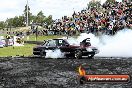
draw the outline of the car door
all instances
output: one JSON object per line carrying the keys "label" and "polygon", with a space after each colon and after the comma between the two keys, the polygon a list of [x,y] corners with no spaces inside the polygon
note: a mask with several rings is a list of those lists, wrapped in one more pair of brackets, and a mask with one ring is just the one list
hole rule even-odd
{"label": "car door", "polygon": [[71,52],[71,48],[70,48],[68,43],[65,41],[61,39],[62,40],[58,40],[57,43],[57,44],[59,48],[62,52]]}
{"label": "car door", "polygon": [[56,40],[48,40],[46,44],[46,45],[45,49],[48,50],[55,50],[56,48]]}

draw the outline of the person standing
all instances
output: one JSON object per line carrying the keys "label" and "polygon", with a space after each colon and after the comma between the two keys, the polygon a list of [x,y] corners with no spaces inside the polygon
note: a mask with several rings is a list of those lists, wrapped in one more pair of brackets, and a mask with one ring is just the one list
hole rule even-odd
{"label": "person standing", "polygon": [[5,43],[6,43],[5,46],[8,47],[9,39],[10,39],[10,35],[7,34],[6,36]]}

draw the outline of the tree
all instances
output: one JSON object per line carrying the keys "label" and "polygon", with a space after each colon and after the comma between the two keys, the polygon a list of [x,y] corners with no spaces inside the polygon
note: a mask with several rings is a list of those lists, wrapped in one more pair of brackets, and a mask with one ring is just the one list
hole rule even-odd
{"label": "tree", "polygon": [[96,2],[91,1],[87,4],[88,8],[88,9],[96,7],[98,10],[99,6],[101,6],[101,5],[100,1],[94,1]]}
{"label": "tree", "polygon": [[37,23],[41,25],[43,24],[45,17],[42,11],[40,11],[37,15],[35,19],[35,23]]}
{"label": "tree", "polygon": [[13,23],[12,26],[17,27],[19,26],[19,19],[16,15],[13,19]]}
{"label": "tree", "polygon": [[24,16],[18,16],[20,17],[16,16],[13,18],[7,19],[6,22],[7,23],[9,24],[6,26],[11,27],[13,26],[14,27],[20,27],[25,26],[24,21]]}
{"label": "tree", "polygon": [[115,0],[106,0],[106,2],[115,3]]}
{"label": "tree", "polygon": [[13,24],[13,18],[10,18],[6,20],[8,28],[10,25],[10,28]]}
{"label": "tree", "polygon": [[[27,14],[27,5],[26,5],[24,10],[24,14],[20,16],[16,16],[13,18],[11,18],[7,19],[5,23],[1,22],[0,24],[0,28],[2,28],[6,26],[8,29],[10,26],[10,30],[12,27],[21,27],[25,26]],[[33,22],[34,23],[40,24],[41,27],[45,22],[47,25],[53,24],[51,23],[53,22],[52,15],[47,16],[49,17],[44,16],[43,12],[41,10],[37,15],[37,16],[31,14],[33,13],[30,13],[30,9],[28,5],[28,11],[29,23]]]}
{"label": "tree", "polygon": [[0,29],[4,29],[6,25],[4,21],[0,21]]}
{"label": "tree", "polygon": [[44,19],[44,21],[47,25],[51,25],[53,21],[52,16],[53,15],[50,15]]}
{"label": "tree", "polygon": [[20,27],[25,26],[24,21],[24,16],[19,16],[18,21],[19,24],[17,25]]}

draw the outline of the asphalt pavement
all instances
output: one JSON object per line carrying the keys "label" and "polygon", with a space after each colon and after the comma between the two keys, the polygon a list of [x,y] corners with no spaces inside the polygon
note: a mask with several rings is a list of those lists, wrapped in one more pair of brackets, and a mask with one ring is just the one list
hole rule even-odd
{"label": "asphalt pavement", "polygon": [[130,74],[128,75],[132,76],[132,58],[105,58],[97,57],[94,59],[54,59],[34,58],[15,58],[9,57],[7,58],[0,58],[0,88],[132,88],[132,81],[131,81],[128,83],[88,83],[81,85],[78,80],[78,67],[81,65],[87,65],[87,73],[90,74]]}

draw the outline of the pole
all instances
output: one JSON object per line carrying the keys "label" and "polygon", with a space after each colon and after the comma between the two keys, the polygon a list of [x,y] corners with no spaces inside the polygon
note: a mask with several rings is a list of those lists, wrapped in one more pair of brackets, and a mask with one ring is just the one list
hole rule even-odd
{"label": "pole", "polygon": [[[27,14],[26,19],[26,26],[28,29],[29,23],[28,25],[29,21],[28,10],[28,0],[27,0],[27,4],[26,7],[27,5],[26,9],[27,7],[26,14]],[[29,36],[27,35],[26,34],[27,40],[29,40]]]}
{"label": "pole", "polygon": [[28,19],[28,0],[27,1],[27,21],[26,19],[27,23],[26,21],[26,27],[28,27],[28,22],[29,24]]}
{"label": "pole", "polygon": [[38,32],[38,25],[36,28],[36,35],[35,39],[37,42]]}

